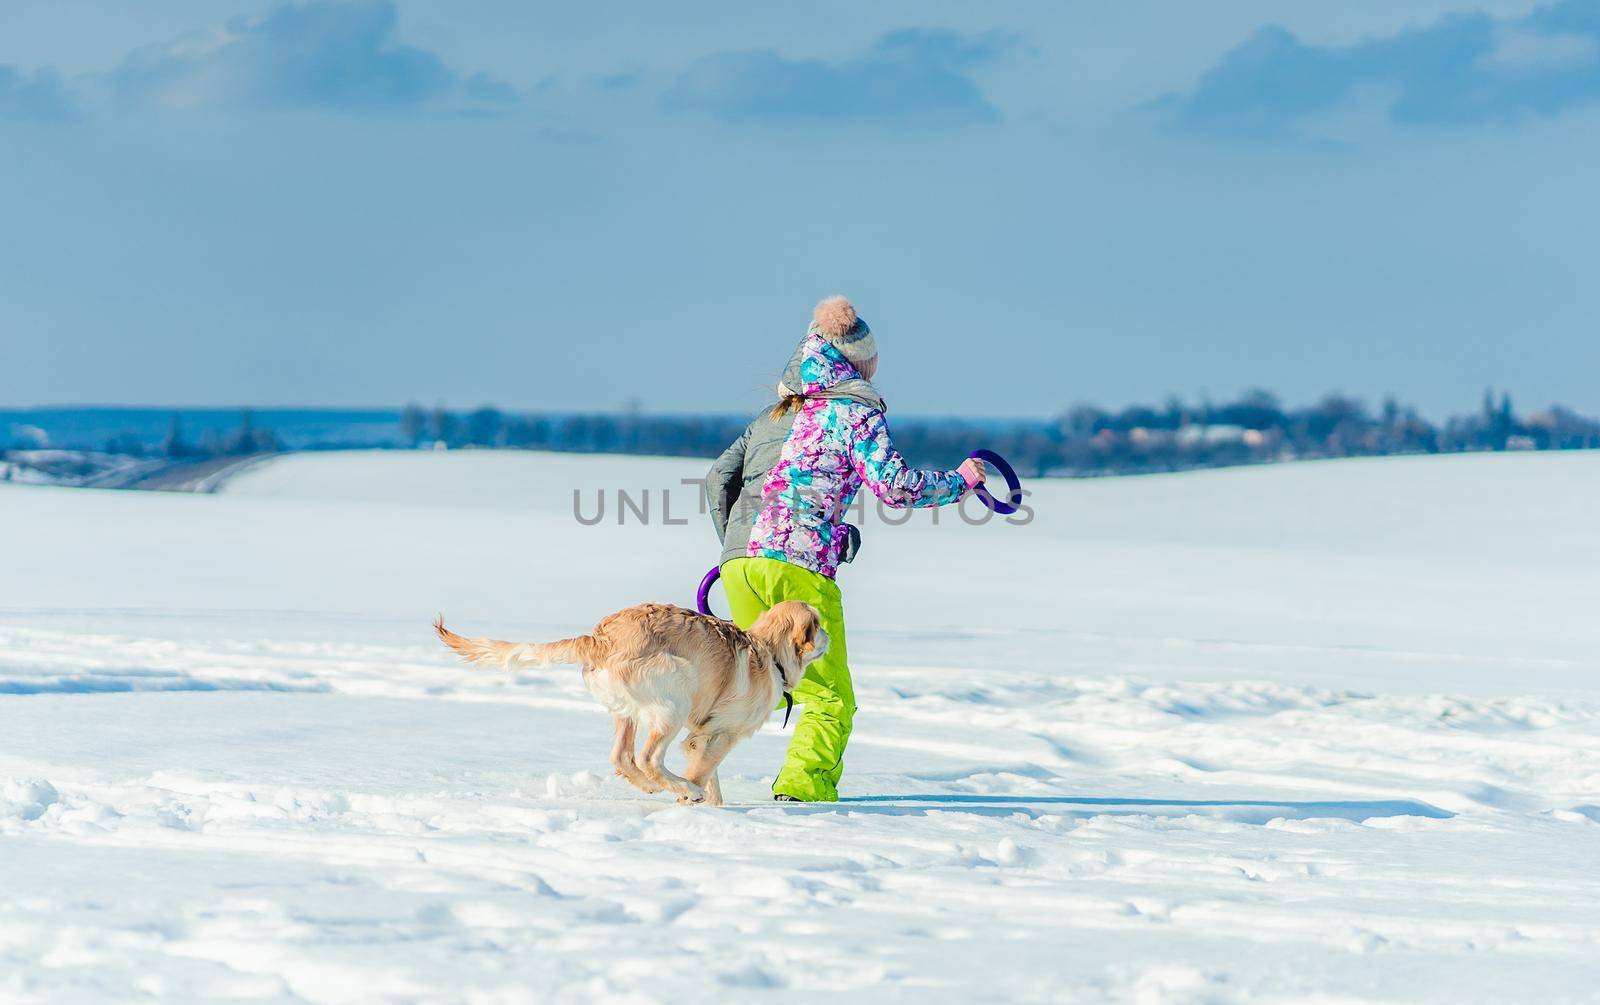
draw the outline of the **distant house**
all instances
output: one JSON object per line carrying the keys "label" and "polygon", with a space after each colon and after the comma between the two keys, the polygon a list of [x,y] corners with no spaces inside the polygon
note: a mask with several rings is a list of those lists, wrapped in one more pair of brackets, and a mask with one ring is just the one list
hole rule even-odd
{"label": "distant house", "polygon": [[[1251,445],[1259,445],[1261,438],[1259,431],[1247,429],[1239,425],[1224,424],[1204,425],[1193,424],[1181,427],[1177,433],[1177,443],[1186,446],[1204,444],[1211,445],[1231,443],[1247,443]],[[1250,435],[1255,433],[1253,441]]]}

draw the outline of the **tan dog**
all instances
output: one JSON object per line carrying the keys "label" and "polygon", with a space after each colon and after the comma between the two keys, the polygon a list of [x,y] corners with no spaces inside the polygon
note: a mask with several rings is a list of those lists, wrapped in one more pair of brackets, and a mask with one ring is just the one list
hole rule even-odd
{"label": "tan dog", "polygon": [[[824,654],[829,640],[815,608],[800,601],[784,601],[764,613],[746,632],[723,620],[671,605],[645,604],[624,609],[601,620],[590,635],[541,644],[521,644],[460,636],[446,629],[441,618],[434,625],[441,640],[468,662],[503,666],[581,664],[587,689],[612,713],[616,732],[610,759],[616,773],[644,792],[672,789],[682,802],[722,804],[717,767],[735,744],[758,730],[779,700],[798,684],[807,665]],[[683,745],[689,757],[684,777],[667,770],[663,763],[667,747],[686,725],[690,732]],[[635,735],[644,730],[644,745],[635,752]]]}

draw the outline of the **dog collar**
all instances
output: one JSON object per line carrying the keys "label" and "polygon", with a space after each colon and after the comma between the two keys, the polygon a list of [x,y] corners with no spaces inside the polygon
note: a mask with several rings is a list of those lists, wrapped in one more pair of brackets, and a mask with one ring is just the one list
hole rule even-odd
{"label": "dog collar", "polygon": [[785,702],[785,716],[782,728],[786,729],[794,704],[792,692],[786,685],[781,665],[775,657],[772,661],[772,666]]}

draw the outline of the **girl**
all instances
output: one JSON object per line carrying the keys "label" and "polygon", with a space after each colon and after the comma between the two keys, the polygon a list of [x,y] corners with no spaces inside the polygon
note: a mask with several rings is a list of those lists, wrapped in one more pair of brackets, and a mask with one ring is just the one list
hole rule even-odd
{"label": "girl", "polygon": [[787,599],[813,604],[831,641],[825,655],[811,664],[793,696],[805,709],[796,724],[785,765],[774,782],[775,799],[787,801],[835,801],[855,705],[847,661],[841,594],[834,578],[840,563],[851,561],[859,545],[859,530],[843,522],[845,513],[863,483],[890,507],[928,507],[957,502],[966,491],[986,478],[983,462],[968,458],[956,471],[910,470],[890,440],[883,401],[871,382],[879,361],[872,332],[844,297],[833,297],[818,303],[808,330],[777,384],[780,402],[757,417],[715,463],[706,477],[712,517],[724,546],[720,575],[736,624],[747,628],[767,609]]}

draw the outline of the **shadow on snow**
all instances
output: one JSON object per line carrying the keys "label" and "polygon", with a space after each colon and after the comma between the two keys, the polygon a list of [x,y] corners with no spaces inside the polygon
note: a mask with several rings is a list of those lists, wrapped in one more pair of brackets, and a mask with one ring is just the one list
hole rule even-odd
{"label": "shadow on snow", "polygon": [[1083,816],[1106,815],[1150,815],[1163,816],[1204,815],[1245,823],[1264,823],[1272,819],[1337,819],[1360,821],[1373,818],[1410,816],[1434,819],[1450,819],[1455,813],[1416,800],[1350,800],[1328,801],[1187,799],[1161,799],[1124,797],[983,795],[979,794],[901,794],[842,797],[837,804],[786,804],[785,810],[807,812],[847,811],[897,815],[923,815],[936,812],[959,812],[990,816],[1008,816],[1020,812],[1031,816],[1065,813]]}

